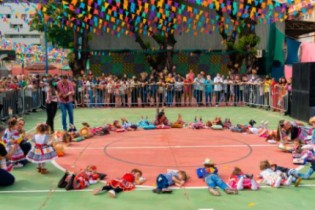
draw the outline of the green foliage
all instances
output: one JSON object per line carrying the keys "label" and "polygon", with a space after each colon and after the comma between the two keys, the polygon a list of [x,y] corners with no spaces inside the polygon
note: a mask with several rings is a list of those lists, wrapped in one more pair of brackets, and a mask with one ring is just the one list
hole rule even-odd
{"label": "green foliage", "polygon": [[226,42],[226,46],[228,50],[232,50],[245,53],[256,53],[256,47],[259,43],[260,41],[260,37],[255,34],[251,34],[247,35],[241,35],[235,44],[233,41],[228,41]]}
{"label": "green foliage", "polygon": [[240,37],[238,41],[235,45],[234,49],[238,51],[250,53],[252,52],[252,53],[256,52],[256,50],[255,48],[260,41],[260,37],[259,37],[255,34],[250,34],[248,35],[244,35]]}
{"label": "green foliage", "polygon": [[71,53],[68,53],[67,58],[69,62],[69,63],[73,63],[75,59],[75,54],[73,52],[69,52]]}
{"label": "green foliage", "polygon": [[[72,29],[70,29],[66,30],[66,29],[55,24],[46,23],[47,29],[47,41],[52,43],[53,46],[56,46],[64,48],[69,48],[73,46],[73,33]],[[57,22],[62,20],[60,20],[61,15],[64,11],[63,6],[62,8],[61,4],[57,4],[52,1],[44,5],[46,10],[45,13],[46,16],[55,21],[55,23],[59,23]],[[43,11],[37,11],[37,12],[30,22],[30,29],[39,31],[44,32],[45,22],[46,22],[43,15]]]}

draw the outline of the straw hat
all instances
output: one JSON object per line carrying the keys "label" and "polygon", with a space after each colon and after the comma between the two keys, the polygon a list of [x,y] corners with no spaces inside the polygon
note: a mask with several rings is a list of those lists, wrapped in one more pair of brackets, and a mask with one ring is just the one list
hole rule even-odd
{"label": "straw hat", "polygon": [[211,159],[207,158],[206,158],[203,164],[206,165],[215,165],[215,164]]}
{"label": "straw hat", "polygon": [[79,132],[80,136],[85,137],[86,137],[90,136],[90,132],[89,128],[83,127],[85,128],[81,128]]}
{"label": "straw hat", "polygon": [[309,122],[310,124],[315,123],[315,116],[314,116],[310,118]]}

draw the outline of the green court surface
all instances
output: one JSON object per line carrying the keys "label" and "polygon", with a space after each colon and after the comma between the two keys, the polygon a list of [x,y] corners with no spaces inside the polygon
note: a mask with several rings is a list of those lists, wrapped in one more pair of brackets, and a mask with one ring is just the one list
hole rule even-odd
{"label": "green court surface", "polygon": [[[112,199],[105,194],[96,196],[91,195],[91,190],[102,185],[101,183],[82,191],[71,191],[67,192],[56,188],[57,183],[63,173],[56,168],[52,164],[48,164],[49,174],[45,175],[41,175],[37,173],[35,164],[30,164],[23,168],[14,170],[13,173],[16,178],[16,182],[13,186],[0,189],[0,209],[17,210],[27,209],[28,210],[38,209],[59,210],[82,209],[145,210],[166,210],[183,209],[191,210],[205,209],[222,210],[242,210],[246,209],[265,210],[276,210],[280,209],[293,210],[299,209],[310,210],[314,208],[315,183],[314,179],[303,181],[301,186],[297,188],[293,187],[285,187],[278,189],[271,188],[263,186],[261,190],[255,192],[251,191],[242,191],[237,195],[227,195],[223,193],[221,197],[214,197],[209,194],[206,188],[202,189],[188,189],[184,188],[176,190],[170,195],[157,195],[152,193],[151,189],[143,188],[139,188],[134,191],[119,194],[117,199]],[[231,108],[174,108],[165,110],[167,117],[172,121],[176,121],[178,113],[182,114],[183,118],[186,122],[193,121],[195,116],[204,118],[203,120],[212,120],[216,115],[225,118],[230,118],[233,123],[245,124],[251,119],[255,119],[258,123],[263,120],[268,120],[271,128],[275,129],[278,121],[281,119],[289,119],[278,113],[265,111],[264,110],[244,107]],[[98,126],[107,123],[112,123],[113,120],[125,117],[131,122],[136,122],[140,120],[141,116],[153,119],[156,113],[156,109],[76,109],[74,114],[75,118],[75,123],[79,129],[81,122],[88,122],[93,126]],[[26,130],[33,131],[37,123],[46,121],[46,112],[37,112],[26,116]],[[57,130],[61,128],[60,112],[58,112],[55,123]]]}

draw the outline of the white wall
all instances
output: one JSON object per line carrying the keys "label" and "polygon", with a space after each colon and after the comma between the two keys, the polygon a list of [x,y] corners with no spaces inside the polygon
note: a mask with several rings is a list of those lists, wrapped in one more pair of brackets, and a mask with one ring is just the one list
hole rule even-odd
{"label": "white wall", "polygon": [[[34,31],[30,32],[30,28],[28,24],[28,22],[30,19],[30,14],[35,12],[36,4],[30,4],[30,5],[23,3],[15,4],[17,3],[3,3],[5,4],[0,4],[0,27],[1,35],[4,36],[7,34],[25,34],[27,35],[32,34],[41,35],[41,33]],[[13,42],[23,43],[28,45],[35,44],[41,44],[41,36],[38,38],[5,38],[10,40]],[[21,24],[22,26],[23,27],[18,30],[10,27],[10,24]],[[22,14],[26,16],[25,20],[21,19]],[[11,15],[11,18],[7,18],[6,15]]]}

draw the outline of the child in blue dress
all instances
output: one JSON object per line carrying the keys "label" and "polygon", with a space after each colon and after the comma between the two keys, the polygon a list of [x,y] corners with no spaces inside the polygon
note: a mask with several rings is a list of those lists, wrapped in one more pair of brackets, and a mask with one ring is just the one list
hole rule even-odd
{"label": "child in blue dress", "polygon": [[14,168],[19,168],[25,166],[20,162],[24,160],[25,160],[25,156],[20,146],[20,143],[23,139],[23,137],[22,137],[17,129],[18,125],[18,122],[16,118],[12,118],[8,120],[8,128],[6,129],[4,134],[2,138],[3,141],[6,145],[8,151],[10,151],[13,146],[16,145],[16,149],[15,149],[13,154],[11,157],[10,161],[14,164]]}
{"label": "child in blue dress", "polygon": [[45,167],[45,163],[50,161],[56,158],[57,156],[55,151],[51,145],[50,144],[50,134],[49,136],[50,131],[49,126],[46,124],[39,124],[36,129],[37,134],[34,135],[32,140],[35,144],[34,146],[29,153],[28,152],[27,158],[30,162],[37,163],[38,165],[38,172],[42,174],[46,174],[49,172],[48,171]]}
{"label": "child in blue dress", "polygon": [[188,177],[185,171],[179,170],[181,171],[173,170],[167,170],[167,173],[163,174],[159,174],[156,179],[156,186],[157,186],[153,191],[153,192],[158,194],[163,193],[171,193],[172,191],[169,187],[173,185],[174,185],[178,187],[182,187],[188,179]]}

